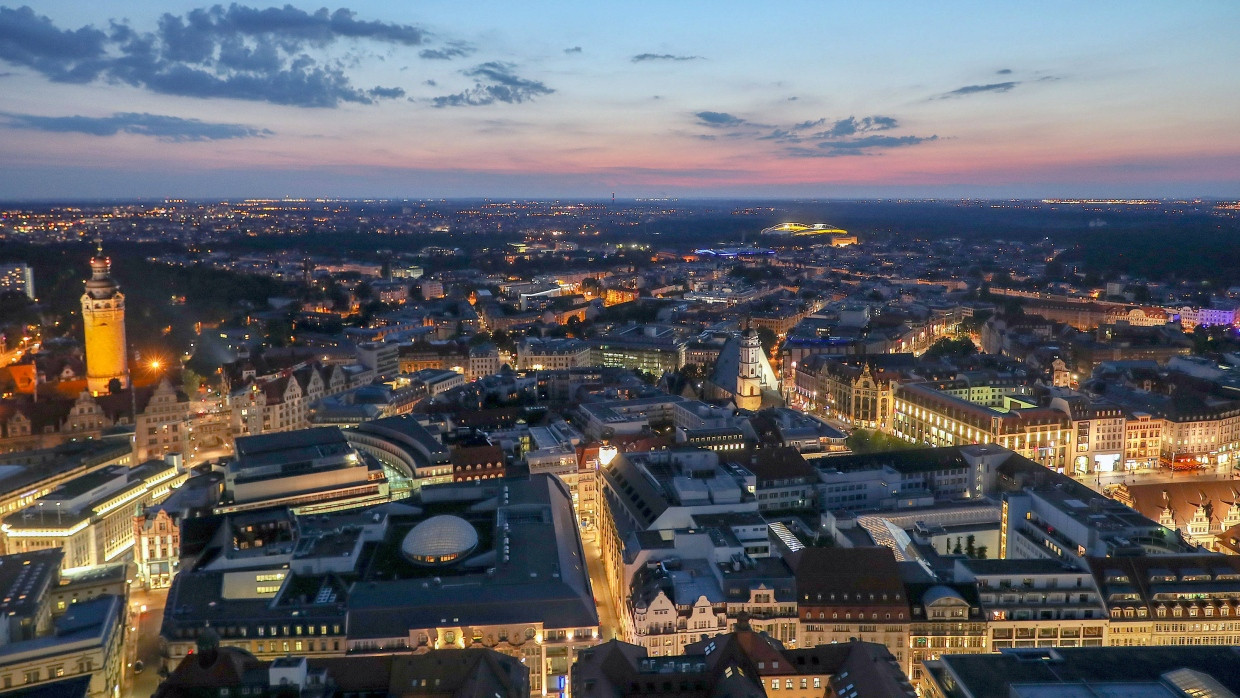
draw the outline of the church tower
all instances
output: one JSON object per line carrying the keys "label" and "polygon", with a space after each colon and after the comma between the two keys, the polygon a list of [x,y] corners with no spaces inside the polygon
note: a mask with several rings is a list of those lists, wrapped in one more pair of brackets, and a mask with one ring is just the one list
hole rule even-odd
{"label": "church tower", "polygon": [[743,409],[753,411],[760,409],[761,405],[762,374],[761,367],[762,349],[757,332],[752,328],[748,328],[743,332],[740,342],[740,354],[738,366],[736,391],[734,400],[737,407]]}
{"label": "church tower", "polygon": [[118,380],[122,388],[128,388],[130,384],[127,362],[124,297],[115,281],[110,275],[110,259],[103,256],[101,245],[90,262],[93,277],[85,283],[85,292],[81,299],[84,330],[88,390],[94,395],[107,394],[112,379]]}

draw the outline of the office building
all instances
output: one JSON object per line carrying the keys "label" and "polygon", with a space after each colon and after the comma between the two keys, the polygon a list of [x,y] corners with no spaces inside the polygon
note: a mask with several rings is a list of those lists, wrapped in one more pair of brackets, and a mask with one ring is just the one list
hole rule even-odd
{"label": "office building", "polygon": [[340,429],[335,427],[318,427],[298,431],[237,438],[235,442],[235,458],[226,465],[224,493],[215,513],[228,513],[274,507],[291,507],[299,513],[323,512],[362,507],[389,501],[389,488],[384,468],[378,460],[358,452],[348,441]]}
{"label": "office building", "polygon": [[628,325],[605,331],[588,340],[592,348],[590,364],[607,367],[622,367],[636,369],[659,377],[666,371],[678,370],[684,366],[688,341],[683,332],[675,328],[661,325]]}
{"label": "office building", "polygon": [[356,449],[373,457],[385,467],[393,500],[419,491],[423,486],[453,482],[453,470],[450,451],[443,443],[439,427],[432,424],[422,425],[414,415],[400,415],[361,423],[355,428],[343,430],[344,438]]}
{"label": "office building", "polygon": [[62,554],[61,550],[50,549],[35,552],[0,556],[0,589],[4,599],[0,604],[0,692],[5,693],[16,690],[45,691],[45,695],[80,695],[92,698],[111,698],[119,689],[123,659],[122,640],[124,633],[125,599],[123,595],[103,594],[72,603],[56,602],[55,593],[73,582],[60,577]]}
{"label": "office building", "polygon": [[223,645],[238,647],[265,661],[292,653],[315,657],[422,653],[443,649],[490,648],[521,660],[530,670],[530,691],[538,696],[563,684],[577,652],[597,642],[599,620],[568,491],[560,481],[546,474],[522,479],[499,479],[424,488],[417,508],[396,502],[365,510],[292,518],[282,510],[253,511],[226,517],[213,530],[192,538],[184,530],[182,545],[193,560],[173,579],[161,632],[174,661],[190,654],[209,623]]}
{"label": "office building", "polygon": [[22,509],[59,486],[80,476],[114,465],[130,466],[133,462],[133,450],[126,439],[108,439],[64,443],[52,448],[10,452],[2,457],[5,465],[0,466],[0,504],[0,516]]}
{"label": "office building", "polygon": [[129,553],[134,543],[132,516],[136,506],[155,504],[166,498],[174,487],[184,482],[187,476],[177,459],[151,461],[134,468],[118,465],[111,465],[70,480],[20,510],[6,516],[0,525],[7,551],[14,553],[56,548],[64,551],[63,564],[66,570],[101,565],[115,561]]}
{"label": "office building", "polygon": [[1197,547],[1182,538],[1177,532],[1159,524],[1120,502],[1109,498],[1070,478],[1047,471],[1029,462],[1013,460],[999,467],[1003,512],[1001,525],[999,557],[1031,559],[1041,558],[1062,561],[1079,567],[1088,556],[1138,555],[1155,556],[1194,552]]}

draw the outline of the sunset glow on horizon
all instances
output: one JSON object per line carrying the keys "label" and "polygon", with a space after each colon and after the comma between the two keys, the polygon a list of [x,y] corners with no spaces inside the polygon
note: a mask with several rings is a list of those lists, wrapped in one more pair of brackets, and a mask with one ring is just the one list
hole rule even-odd
{"label": "sunset glow on horizon", "polygon": [[1240,79],[1239,4],[1218,2],[1190,6],[1160,3],[1053,3],[1014,7],[981,3],[935,5],[787,2],[770,7],[730,2],[640,3],[353,3],[320,11],[319,5],[212,5],[193,2],[84,3],[80,0],[48,0],[29,7],[0,6],[0,83],[7,97],[0,111],[0,199],[274,196],[650,196],[1236,196],[1240,188]]}

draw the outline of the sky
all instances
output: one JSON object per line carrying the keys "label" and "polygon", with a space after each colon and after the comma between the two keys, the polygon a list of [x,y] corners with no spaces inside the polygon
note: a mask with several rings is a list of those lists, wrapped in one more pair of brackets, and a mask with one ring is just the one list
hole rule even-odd
{"label": "sky", "polygon": [[1240,3],[1228,0],[1193,2],[750,2],[677,0],[657,2],[405,2],[348,0],[346,5],[126,1],[42,0],[32,5],[0,5],[0,199],[314,197],[494,197],[1032,197],[1091,196],[1240,198]]}

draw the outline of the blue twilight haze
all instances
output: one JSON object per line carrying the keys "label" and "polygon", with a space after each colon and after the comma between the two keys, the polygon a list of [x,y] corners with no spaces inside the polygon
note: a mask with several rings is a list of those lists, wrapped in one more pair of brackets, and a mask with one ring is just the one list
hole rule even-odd
{"label": "blue twilight haze", "polygon": [[49,0],[35,4],[0,6],[0,83],[7,98],[0,115],[0,198],[283,195],[428,196],[784,195],[789,196],[1236,196],[1240,175],[1238,3],[1000,3],[636,2],[614,4],[542,2],[284,4],[173,2],[85,3],[80,0]]}

